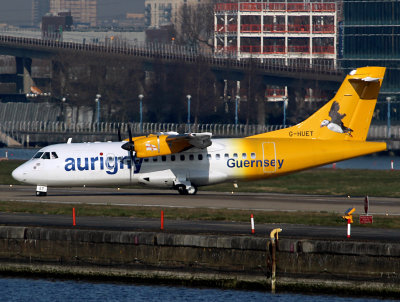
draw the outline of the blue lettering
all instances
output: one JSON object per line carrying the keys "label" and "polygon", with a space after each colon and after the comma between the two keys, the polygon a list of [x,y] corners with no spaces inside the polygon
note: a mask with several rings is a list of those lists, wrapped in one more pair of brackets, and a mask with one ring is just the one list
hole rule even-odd
{"label": "blue lettering", "polygon": [[98,161],[98,157],[92,157],[91,160],[91,170],[95,170],[95,162]]}
{"label": "blue lettering", "polygon": [[[118,159],[116,156],[115,159],[110,159],[112,160],[107,159],[107,163],[106,165],[108,169],[113,169],[113,171],[106,171],[107,174],[112,175],[116,174],[118,170]],[[112,164],[113,161],[113,166]]]}
{"label": "blue lettering", "polygon": [[100,157],[100,169],[103,170],[104,170],[104,158],[102,157]]}
{"label": "blue lettering", "polygon": [[141,158],[138,160],[137,161],[134,157],[134,161],[135,167],[134,173],[139,173],[140,171],[143,160],[143,158]]}
{"label": "blue lettering", "polygon": [[[227,167],[232,168],[254,167],[258,168],[265,167],[278,167],[279,170],[283,167],[284,159],[275,159],[267,160],[269,159],[261,160],[236,160],[230,157],[227,161]],[[136,174],[136,169],[135,172]]]}
{"label": "blue lettering", "polygon": [[85,160],[85,165],[86,166],[82,167],[81,162],[82,161],[81,158],[78,158],[77,161],[77,167],[79,171],[89,170],[88,158],[83,159]]}
{"label": "blue lettering", "polygon": [[[119,157],[109,157],[105,159],[101,156],[100,157],[82,158],[67,158],[65,161],[65,171],[86,171],[91,170],[93,171],[97,169],[106,170],[106,174],[113,175],[117,173],[119,169],[124,169],[126,165],[130,170],[133,166],[134,170],[133,173],[139,173],[143,162],[143,158],[137,159],[133,157],[134,162],[132,164],[130,157],[128,156],[117,158]],[[99,160],[99,166],[95,165]]]}
{"label": "blue lettering", "polygon": [[235,163],[234,159],[229,159],[228,158],[227,165],[229,168],[234,168],[235,167]]}
{"label": "blue lettering", "polygon": [[68,171],[75,171],[75,160],[72,158],[67,158],[65,161],[66,165],[65,166],[65,170]]}

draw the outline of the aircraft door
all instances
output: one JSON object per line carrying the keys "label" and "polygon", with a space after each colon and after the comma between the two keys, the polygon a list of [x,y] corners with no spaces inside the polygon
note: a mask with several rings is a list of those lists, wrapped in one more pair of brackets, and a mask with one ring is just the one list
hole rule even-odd
{"label": "aircraft door", "polygon": [[263,169],[264,173],[272,173],[276,172],[276,164],[277,166],[276,159],[276,152],[275,143],[273,142],[264,142],[262,146],[263,146]]}

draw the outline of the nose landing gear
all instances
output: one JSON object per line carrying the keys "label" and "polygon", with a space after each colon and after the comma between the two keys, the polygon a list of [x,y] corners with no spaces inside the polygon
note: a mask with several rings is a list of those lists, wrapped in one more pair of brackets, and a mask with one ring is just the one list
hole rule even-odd
{"label": "nose landing gear", "polygon": [[38,185],[36,189],[36,196],[47,196],[47,186],[44,186]]}

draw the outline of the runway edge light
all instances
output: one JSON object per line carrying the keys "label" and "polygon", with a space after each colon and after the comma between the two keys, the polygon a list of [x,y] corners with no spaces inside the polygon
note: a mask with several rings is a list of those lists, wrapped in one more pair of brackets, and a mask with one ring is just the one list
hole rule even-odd
{"label": "runway edge light", "polygon": [[350,238],[351,229],[351,225],[353,222],[353,218],[352,213],[354,213],[355,209],[356,208],[350,208],[345,211],[345,215],[341,217],[346,220],[347,220],[347,238]]}

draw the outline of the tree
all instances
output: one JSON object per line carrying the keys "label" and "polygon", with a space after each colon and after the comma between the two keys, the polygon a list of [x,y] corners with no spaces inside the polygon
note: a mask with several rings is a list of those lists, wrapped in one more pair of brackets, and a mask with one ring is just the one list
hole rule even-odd
{"label": "tree", "polygon": [[182,5],[179,11],[177,23],[175,26],[177,30],[177,43],[197,48],[204,48],[208,50],[213,50],[214,20],[214,1],[210,0],[207,0],[201,3],[195,2]]}

